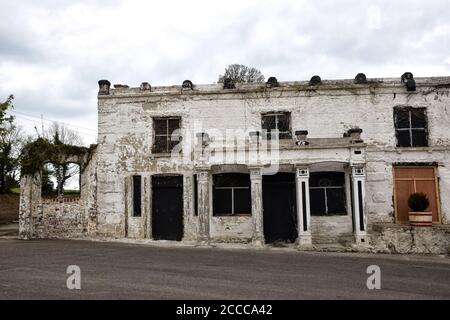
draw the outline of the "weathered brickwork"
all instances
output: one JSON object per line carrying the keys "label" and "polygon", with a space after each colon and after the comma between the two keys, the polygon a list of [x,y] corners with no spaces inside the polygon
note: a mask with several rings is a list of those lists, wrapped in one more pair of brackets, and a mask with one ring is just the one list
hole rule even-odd
{"label": "weathered brickwork", "polygon": [[[409,91],[399,79],[368,79],[367,83],[357,84],[352,80],[323,81],[314,85],[307,82],[280,82],[278,88],[263,84],[236,84],[236,89],[224,89],[222,85],[194,85],[192,89],[180,86],[164,87],[141,86],[136,88],[121,86],[110,88],[108,82],[102,82],[98,98],[98,146],[86,172],[81,197],[77,203],[48,204],[39,199],[37,187],[32,187],[32,177],[23,177],[22,186],[29,186],[21,202],[21,233],[22,237],[71,237],[82,236],[148,239],[153,239],[152,175],[183,175],[182,205],[183,240],[230,242],[250,242],[264,245],[263,192],[252,192],[252,215],[215,216],[213,212],[212,175],[229,172],[249,173],[253,170],[259,170],[262,177],[267,173],[268,159],[256,161],[238,158],[253,148],[249,132],[261,131],[261,115],[268,112],[290,112],[292,139],[279,142],[277,171],[295,173],[299,236],[298,245],[308,247],[317,244],[335,243],[392,252],[421,252],[442,253],[448,249],[448,226],[450,222],[450,77],[416,78],[416,91]],[[396,225],[394,197],[393,164],[431,164],[436,167],[439,193],[440,224],[426,230]],[[329,171],[345,173],[346,215],[326,216],[309,216],[309,197],[302,198],[302,192],[309,189],[304,183],[311,174]],[[393,115],[395,107],[425,108],[428,121],[428,147],[397,148]],[[170,156],[151,152],[155,140],[153,119],[162,117],[179,117],[182,140],[180,144],[185,159],[173,160]],[[213,148],[215,157],[206,158],[198,152],[197,133],[206,132],[215,137],[211,146],[220,145],[223,136],[229,135],[231,129],[240,131],[232,140],[237,146],[225,143],[223,148]],[[133,216],[132,175],[142,176],[142,211],[140,216]],[[295,130],[307,130],[309,145],[295,145]],[[342,137],[351,128],[362,128],[361,142]],[[361,206],[351,193],[359,188],[360,181],[363,198]],[[252,188],[259,188],[258,179],[250,175]],[[299,168],[307,168],[305,177],[301,176]],[[308,205],[300,208],[300,199],[307,201]],[[227,150],[226,157],[217,159],[223,150]],[[195,186],[194,173],[199,177]],[[355,217],[355,210],[363,212]],[[359,229],[355,230],[355,220]]]}

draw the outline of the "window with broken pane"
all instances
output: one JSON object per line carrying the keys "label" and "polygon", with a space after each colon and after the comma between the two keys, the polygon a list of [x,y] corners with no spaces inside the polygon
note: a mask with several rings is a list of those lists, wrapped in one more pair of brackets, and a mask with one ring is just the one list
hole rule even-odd
{"label": "window with broken pane", "polygon": [[179,133],[180,123],[180,117],[168,117],[164,118],[153,118],[154,139],[153,152],[156,153],[170,153],[175,146],[179,143],[180,139]]}
{"label": "window with broken pane", "polygon": [[214,216],[243,215],[251,215],[251,203],[250,182],[250,178],[248,174],[238,173],[226,173],[224,174],[219,174],[213,175],[213,212]]}
{"label": "window with broken pane", "polygon": [[338,172],[320,172],[318,173],[311,173],[310,178],[310,207],[311,215],[323,216],[334,215],[347,215],[346,205],[345,182],[345,178],[344,173]]}
{"label": "window with broken pane", "polygon": [[271,139],[273,137],[277,137],[280,139],[287,139],[291,138],[291,134],[290,121],[291,115],[287,112],[280,112],[276,113],[267,113],[262,115],[262,130],[266,133],[267,139]]}
{"label": "window with broken pane", "polygon": [[421,147],[428,146],[428,134],[427,125],[426,108],[402,108],[394,108],[394,120],[398,147]]}

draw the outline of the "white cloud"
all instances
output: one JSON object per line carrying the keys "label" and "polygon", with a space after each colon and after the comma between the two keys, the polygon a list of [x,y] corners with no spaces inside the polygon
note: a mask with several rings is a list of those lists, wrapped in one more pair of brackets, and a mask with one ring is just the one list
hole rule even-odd
{"label": "white cloud", "polygon": [[381,27],[382,20],[381,19],[381,11],[379,6],[371,5],[367,8],[367,24],[368,28],[373,30],[380,29]]}
{"label": "white cloud", "polygon": [[450,70],[449,56],[450,46],[448,37],[450,16],[449,3],[445,0],[436,0],[429,3],[413,0],[396,1],[372,0],[370,4],[357,0],[329,1],[255,1],[165,1],[153,2],[140,0],[71,1],[67,0],[13,1],[0,0],[0,99],[13,92],[16,97],[16,109],[85,127],[96,128],[96,102],[97,80],[105,78],[114,83],[123,83],[136,86],[143,81],[149,81],[153,86],[177,84],[188,78],[197,83],[213,83],[228,64],[241,63],[260,68],[266,76],[276,76],[280,81],[309,79],[315,73],[324,78],[353,78],[356,73],[364,72],[370,77],[399,76],[406,71],[411,71],[417,76],[448,75]]}

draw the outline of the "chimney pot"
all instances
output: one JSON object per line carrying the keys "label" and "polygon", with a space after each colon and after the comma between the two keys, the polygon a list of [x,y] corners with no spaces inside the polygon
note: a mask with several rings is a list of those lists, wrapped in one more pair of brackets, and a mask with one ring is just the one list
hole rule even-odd
{"label": "chimney pot", "polygon": [[266,86],[269,87],[278,87],[279,85],[278,81],[276,77],[269,77],[269,78],[266,83]]}
{"label": "chimney pot", "polygon": [[194,86],[192,82],[193,81],[188,80],[184,80],[182,84],[182,89],[188,89],[193,90]]}
{"label": "chimney pot", "polygon": [[365,74],[363,73],[358,73],[355,78],[354,81],[357,84],[363,84],[367,83],[367,79]]}
{"label": "chimney pot", "polygon": [[99,91],[98,94],[101,95],[109,95],[110,91],[110,89],[111,83],[107,80],[99,80],[98,83],[99,87]]}
{"label": "chimney pot", "polygon": [[142,82],[140,86],[140,90],[143,91],[150,91],[151,89],[151,85],[147,82]]}
{"label": "chimney pot", "polygon": [[313,85],[311,86],[317,85],[321,83],[321,77],[317,75],[314,75],[310,80],[310,85]]}

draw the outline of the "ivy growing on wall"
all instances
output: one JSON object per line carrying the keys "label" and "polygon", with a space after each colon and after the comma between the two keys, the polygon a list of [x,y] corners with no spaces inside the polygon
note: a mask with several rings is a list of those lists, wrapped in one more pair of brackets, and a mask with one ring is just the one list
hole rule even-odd
{"label": "ivy growing on wall", "polygon": [[33,174],[42,170],[45,163],[48,162],[62,163],[66,162],[66,159],[72,157],[78,157],[80,158],[86,155],[90,155],[93,147],[89,148],[78,146],[68,145],[60,143],[56,144],[49,141],[43,138],[38,138],[38,139],[25,145],[23,149],[20,157],[21,171],[22,175],[27,174]]}

